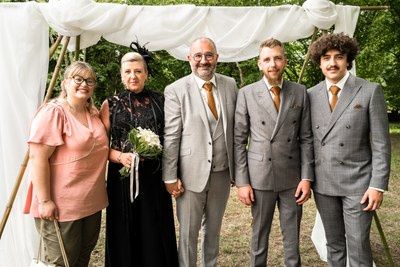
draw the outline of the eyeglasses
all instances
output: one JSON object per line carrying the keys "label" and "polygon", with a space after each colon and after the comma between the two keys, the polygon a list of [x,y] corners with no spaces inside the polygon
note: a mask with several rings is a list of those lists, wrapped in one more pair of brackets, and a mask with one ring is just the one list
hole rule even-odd
{"label": "eyeglasses", "polygon": [[202,60],[203,56],[204,56],[207,61],[210,61],[214,59],[215,54],[213,53],[207,53],[203,54],[201,53],[197,53],[193,55],[192,54],[192,59],[193,57],[194,61],[199,62]]}
{"label": "eyeglasses", "polygon": [[93,86],[97,83],[96,82],[95,80],[91,78],[87,78],[85,79],[82,77],[78,75],[74,75],[76,76],[71,77],[74,81],[75,83],[79,85],[83,83],[83,81],[84,83],[85,81],[88,86]]}

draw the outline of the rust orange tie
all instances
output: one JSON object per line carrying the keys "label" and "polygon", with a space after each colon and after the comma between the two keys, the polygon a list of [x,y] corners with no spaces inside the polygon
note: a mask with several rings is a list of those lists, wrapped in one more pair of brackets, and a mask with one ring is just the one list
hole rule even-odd
{"label": "rust orange tie", "polygon": [[207,94],[207,99],[208,105],[210,109],[210,110],[214,116],[217,121],[218,119],[218,115],[214,98],[212,90],[213,90],[213,84],[209,81],[208,81],[204,83],[203,88],[206,90]]}
{"label": "rust orange tie", "polygon": [[274,86],[271,88],[271,92],[272,91],[274,95],[274,99],[273,99],[276,110],[279,112],[280,102],[281,102],[280,97],[280,92],[281,90],[279,86]]}
{"label": "rust orange tie", "polygon": [[333,111],[337,103],[338,99],[338,94],[341,89],[338,87],[334,85],[332,85],[329,89],[332,95],[330,102],[331,113]]}

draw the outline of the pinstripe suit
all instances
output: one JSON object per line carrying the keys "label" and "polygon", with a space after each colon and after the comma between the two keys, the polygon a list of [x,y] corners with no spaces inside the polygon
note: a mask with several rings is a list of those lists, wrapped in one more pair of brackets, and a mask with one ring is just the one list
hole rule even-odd
{"label": "pinstripe suit", "polygon": [[390,167],[390,144],[386,106],[382,90],[378,85],[350,75],[343,88],[337,104],[333,112],[330,112],[326,81],[324,81],[309,90],[309,96],[311,107],[311,117],[314,140],[315,168],[315,181],[313,187],[317,204],[326,232],[328,252],[328,264],[335,266],[346,266],[346,233],[349,252],[350,266],[372,266],[372,258],[369,238],[369,234],[372,217],[372,212],[362,212],[364,206],[359,203],[363,195],[369,187],[387,190]]}
{"label": "pinstripe suit", "polygon": [[309,105],[305,86],[287,81],[283,82],[281,93],[281,104],[279,114],[275,109],[273,101],[264,80],[260,80],[239,90],[235,116],[234,145],[235,171],[236,185],[239,187],[249,185],[254,189],[255,201],[252,206],[253,224],[253,229],[251,249],[251,266],[265,266],[267,257],[268,243],[268,238],[276,202],[280,211],[281,226],[284,238],[285,266],[300,266],[299,243],[299,229],[302,211],[301,206],[296,205],[294,194],[300,179],[313,179],[312,134],[311,136]]}

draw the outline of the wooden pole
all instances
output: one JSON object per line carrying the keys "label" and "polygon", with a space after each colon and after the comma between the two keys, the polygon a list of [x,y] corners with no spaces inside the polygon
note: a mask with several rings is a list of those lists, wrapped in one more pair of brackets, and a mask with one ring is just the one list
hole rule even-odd
{"label": "wooden pole", "polygon": [[378,232],[382,241],[382,242],[386,256],[387,256],[389,263],[388,262],[388,267],[392,267],[396,266],[394,264],[393,258],[392,256],[388,245],[379,219],[376,211],[374,211],[373,214],[374,220],[378,230]]}
{"label": "wooden pole", "polygon": [[304,60],[303,65],[300,72],[298,80],[298,83],[300,83],[304,75],[305,69],[307,64],[309,60],[310,54],[310,48],[313,42],[316,40],[318,29],[319,28],[315,27],[308,50]]}
{"label": "wooden pole", "polygon": [[366,10],[364,11],[369,11],[384,10],[388,10],[391,8],[388,6],[360,6],[360,10],[362,11]]}
{"label": "wooden pole", "polygon": [[80,38],[81,36],[79,35],[77,36],[76,37],[75,50],[74,61],[78,61],[79,60],[80,44]]}
{"label": "wooden pole", "polygon": [[49,52],[49,59],[50,59],[56,50],[56,49],[59,45],[63,37],[62,35],[58,35],[58,36],[54,44],[50,47]]}
{"label": "wooden pole", "polygon": [[[29,147],[25,153],[24,159],[20,166],[19,172],[15,182],[14,187],[7,203],[6,208],[1,221],[0,228],[0,239],[1,239],[3,232],[11,211],[14,202],[20,185],[26,169],[29,159]],[[60,69],[62,61],[65,55],[66,50],[70,37],[64,37],[65,40],[55,68],[48,88],[44,100],[45,104],[50,98],[52,94]]]}
{"label": "wooden pole", "polygon": [[44,103],[48,102],[51,96],[57,80],[57,77],[60,71],[62,62],[64,58],[67,48],[70,38],[71,37],[67,36],[65,37],[64,38],[64,43],[60,53],[60,55],[57,61],[52,77],[44,99]]}

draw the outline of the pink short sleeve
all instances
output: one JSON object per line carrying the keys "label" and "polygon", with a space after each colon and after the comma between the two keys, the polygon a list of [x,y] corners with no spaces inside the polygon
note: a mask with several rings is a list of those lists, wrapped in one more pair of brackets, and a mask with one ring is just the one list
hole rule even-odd
{"label": "pink short sleeve", "polygon": [[30,132],[30,136],[27,143],[35,143],[42,144],[50,146],[58,146],[64,144],[63,136],[66,120],[62,107],[51,103],[50,103],[40,108],[40,109],[33,120],[31,126]]}

